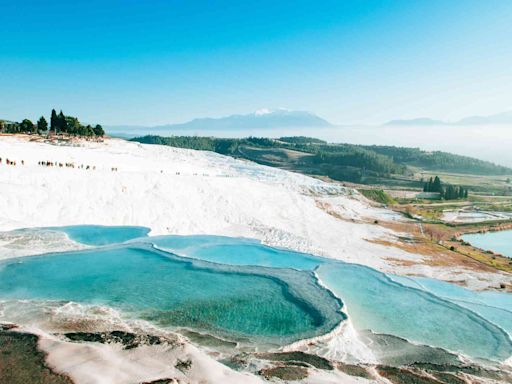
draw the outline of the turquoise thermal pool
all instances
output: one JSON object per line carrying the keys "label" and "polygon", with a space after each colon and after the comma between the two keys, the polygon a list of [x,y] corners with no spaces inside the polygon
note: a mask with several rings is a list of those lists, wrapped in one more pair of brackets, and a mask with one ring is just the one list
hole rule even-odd
{"label": "turquoise thermal pool", "polygon": [[501,231],[481,233],[469,234],[463,235],[462,238],[466,241],[470,243],[474,246],[480,248],[484,250],[491,250],[497,253],[499,253],[511,258],[512,258],[512,230],[507,230],[505,231]]}
{"label": "turquoise thermal pool", "polygon": [[[117,239],[127,239],[124,243],[78,251],[49,254],[6,260],[0,263],[0,300],[65,300],[110,306],[120,310],[128,316],[148,320],[161,327],[185,327],[236,340],[254,341],[280,345],[328,333],[347,318],[341,309],[345,309],[355,328],[401,337],[416,343],[425,344],[474,357],[504,361],[512,355],[511,328],[511,295],[502,293],[476,293],[460,287],[430,279],[416,279],[385,275],[370,268],[263,245],[255,240],[214,236],[163,236],[149,237],[141,230],[141,237],[116,234]],[[95,241],[94,236],[108,240],[109,234],[76,234],[76,230],[88,232],[88,228],[74,228],[74,235],[64,226],[63,231],[77,241],[84,238],[90,243]],[[108,233],[109,227],[101,227]]]}

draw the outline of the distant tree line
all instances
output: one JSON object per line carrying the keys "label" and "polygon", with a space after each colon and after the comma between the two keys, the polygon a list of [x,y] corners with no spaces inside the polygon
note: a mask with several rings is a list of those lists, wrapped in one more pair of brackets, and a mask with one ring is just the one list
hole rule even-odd
{"label": "distant tree line", "polygon": [[466,156],[457,155],[440,151],[426,151],[416,148],[370,145],[372,146],[363,146],[367,149],[389,157],[396,163],[412,166],[417,166],[427,170],[446,171],[467,174],[492,175],[508,175],[512,173],[510,168],[494,164],[494,163]]}
{"label": "distant tree line", "polygon": [[294,144],[327,144],[327,142],[323,140],[315,138],[303,136],[292,136],[288,137],[281,137],[277,140],[284,142]]}
{"label": "distant tree line", "polygon": [[165,137],[148,135],[150,136],[146,136],[132,139],[132,141],[137,141],[142,143],[151,144],[166,145],[174,147],[191,149],[211,151],[223,154],[235,154],[239,144],[239,139],[219,139],[211,137],[185,136],[177,136]]}
{"label": "distant tree line", "polygon": [[461,186],[455,186],[451,185],[443,186],[442,182],[438,176],[435,176],[435,178],[430,178],[428,182],[425,183],[423,190],[425,192],[432,192],[439,193],[441,197],[447,200],[453,200],[460,199],[468,197],[468,190]]}
{"label": "distant tree line", "polygon": [[165,137],[149,135],[147,136],[131,139],[135,141],[148,144],[154,144],[165,145],[182,148],[211,151],[226,155],[237,155],[239,146],[245,144],[260,147],[270,147],[274,145],[275,140],[267,138],[250,137],[242,139],[217,138],[211,137],[189,136],[177,136]]}
{"label": "distant tree line", "polygon": [[0,120],[0,132],[13,134],[18,133],[47,134],[65,134],[73,136],[100,137],[105,135],[104,129],[98,124],[94,126],[81,124],[76,117],[69,116],[65,116],[61,110],[58,115],[54,108],[51,112],[50,126],[44,116],[40,117],[35,125],[30,119],[23,119],[20,123]]}

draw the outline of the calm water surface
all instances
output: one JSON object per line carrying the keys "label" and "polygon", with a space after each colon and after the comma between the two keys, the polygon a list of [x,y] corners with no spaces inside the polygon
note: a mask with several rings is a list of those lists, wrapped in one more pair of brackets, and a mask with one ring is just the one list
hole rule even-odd
{"label": "calm water surface", "polygon": [[[260,340],[281,344],[326,333],[345,319],[339,310],[345,307],[356,329],[394,335],[418,343],[440,347],[471,356],[502,360],[512,356],[512,343],[508,333],[512,328],[512,295],[492,292],[478,293],[450,284],[431,279],[391,277],[370,268],[263,245],[257,240],[212,236],[169,236],[147,237],[147,232],[142,231],[120,236],[117,228],[111,234],[108,227],[76,228],[82,239],[112,241],[119,237],[128,243],[84,251],[44,255],[3,261],[0,265],[0,297],[10,299],[52,299],[104,304],[118,308],[133,316],[149,320],[161,326],[184,326],[238,339]],[[328,289],[324,289],[316,282],[316,275]]]}
{"label": "calm water surface", "polygon": [[463,235],[462,238],[466,241],[470,243],[474,246],[486,250],[491,250],[494,252],[499,253],[512,258],[512,233],[511,229],[506,231],[501,231]]}

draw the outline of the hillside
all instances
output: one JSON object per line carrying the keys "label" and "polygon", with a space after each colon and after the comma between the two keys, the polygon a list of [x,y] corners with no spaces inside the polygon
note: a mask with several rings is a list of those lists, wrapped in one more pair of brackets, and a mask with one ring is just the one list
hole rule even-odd
{"label": "hillside", "polygon": [[211,151],[253,161],[262,164],[316,176],[326,176],[335,180],[369,184],[415,187],[422,188],[422,181],[413,177],[418,169],[428,171],[447,171],[477,175],[512,175],[512,169],[477,159],[443,152],[429,152],[414,148],[405,148],[386,146],[367,146],[347,144],[329,144],[317,139],[304,137],[288,137],[277,139],[262,138],[222,139],[206,137],[174,136],[170,137],[147,136],[131,139],[135,141],[148,144],[158,144],[176,147]]}
{"label": "hillside", "polygon": [[427,170],[448,171],[453,172],[482,175],[508,175],[512,173],[512,169],[489,162],[470,157],[458,155],[440,151],[424,151],[417,148],[412,148],[388,146],[374,146],[364,146],[364,148],[389,157],[395,162],[399,164],[414,166]]}

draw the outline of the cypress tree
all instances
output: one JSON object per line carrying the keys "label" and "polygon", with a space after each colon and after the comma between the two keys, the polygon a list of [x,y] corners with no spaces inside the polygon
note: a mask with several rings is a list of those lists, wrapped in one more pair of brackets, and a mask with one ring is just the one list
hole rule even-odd
{"label": "cypress tree", "polygon": [[432,190],[433,180],[431,176],[427,184],[426,185],[426,192],[432,192]]}
{"label": "cypress tree", "polygon": [[435,176],[435,178],[432,187],[432,192],[437,192],[442,193],[442,187],[440,179],[438,176]]}
{"label": "cypress tree", "polygon": [[447,200],[450,200],[451,198],[451,190],[452,188],[450,184],[446,189],[445,192],[445,196],[443,197]]}
{"label": "cypress tree", "polygon": [[58,116],[58,123],[59,131],[62,132],[67,132],[67,123],[66,118],[62,111],[63,110],[61,110]]}
{"label": "cypress tree", "polygon": [[58,117],[56,112],[55,109],[52,109],[51,115],[50,126],[50,130],[56,132],[57,132],[58,128]]}

